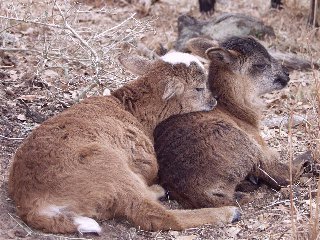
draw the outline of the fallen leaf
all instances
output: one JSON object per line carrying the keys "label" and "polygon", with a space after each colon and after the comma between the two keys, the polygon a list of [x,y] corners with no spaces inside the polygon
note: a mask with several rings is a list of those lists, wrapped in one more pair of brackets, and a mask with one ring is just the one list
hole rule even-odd
{"label": "fallen leaf", "polygon": [[187,236],[177,236],[176,239],[179,240],[194,240],[198,237],[195,235],[189,235]]}
{"label": "fallen leaf", "polygon": [[8,237],[11,239],[15,239],[16,238],[14,230],[11,230],[7,232]]}
{"label": "fallen leaf", "polygon": [[17,99],[22,100],[32,102],[37,98],[37,95],[22,95]]}
{"label": "fallen leaf", "polygon": [[169,234],[174,237],[177,237],[179,235],[179,231],[169,231]]}
{"label": "fallen leaf", "polygon": [[111,94],[111,93],[110,89],[106,88],[103,92],[103,96],[110,96]]}
{"label": "fallen leaf", "polygon": [[231,227],[227,230],[227,234],[231,237],[236,238],[236,237],[238,234],[242,229],[238,227]]}
{"label": "fallen leaf", "polygon": [[23,114],[19,114],[17,117],[18,120],[25,121],[27,120],[26,116]]}
{"label": "fallen leaf", "polygon": [[43,99],[46,97],[39,95],[22,95],[17,99],[26,101],[31,102],[32,102],[36,99]]}
{"label": "fallen leaf", "polygon": [[34,28],[28,27],[30,28],[28,28],[25,30],[20,32],[25,35],[29,35],[33,33],[34,33]]}
{"label": "fallen leaf", "polygon": [[267,227],[267,225],[265,224],[261,224],[258,226],[258,230],[263,231],[265,231]]}
{"label": "fallen leaf", "polygon": [[48,69],[43,72],[43,76],[46,76],[51,78],[54,79],[59,77],[59,75],[56,71],[49,69]]}

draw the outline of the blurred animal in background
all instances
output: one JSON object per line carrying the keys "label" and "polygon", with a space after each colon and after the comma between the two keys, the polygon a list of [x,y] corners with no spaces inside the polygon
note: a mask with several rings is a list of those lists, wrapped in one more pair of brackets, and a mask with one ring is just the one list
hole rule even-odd
{"label": "blurred animal in background", "polygon": [[[319,7],[320,5],[318,0],[310,0],[310,7],[308,20],[308,24],[312,26],[318,27],[318,24],[320,20],[320,11]],[[200,12],[208,14],[212,14],[214,12],[216,0],[199,0],[199,4]],[[271,8],[280,9],[284,8],[283,7],[283,5],[282,0],[271,0]]]}
{"label": "blurred animal in background", "polygon": [[221,15],[217,17],[213,17],[207,20],[199,20],[191,16],[187,15],[182,15],[178,17],[178,38],[175,44],[175,49],[178,51],[187,51],[186,43],[189,39],[202,36],[207,38],[211,38],[217,41],[221,41],[232,36],[244,37],[249,35],[263,40],[267,36],[272,37],[276,36],[272,27],[267,25],[260,19],[242,14],[236,13],[226,13]]}
{"label": "blurred animal in background", "polygon": [[[275,37],[275,33],[272,27],[267,25],[261,20],[254,17],[235,13],[226,13],[217,17],[213,17],[207,20],[199,20],[191,16],[185,15],[178,16],[178,36],[174,48],[179,51],[189,51],[186,44],[191,38],[201,37],[209,39],[217,43],[226,39],[232,36],[244,37],[248,36],[252,36],[261,40],[265,40],[266,38]],[[284,65],[290,70],[308,70],[313,68],[318,69],[320,68],[319,64],[317,62],[302,58],[293,53],[287,52],[285,53],[278,50],[268,49],[271,55]],[[267,46],[267,43],[260,42],[264,45]]]}
{"label": "blurred animal in background", "polygon": [[[199,0],[199,4],[200,12],[206,13],[210,13],[210,14],[214,12],[214,8],[215,6],[216,0]],[[272,8],[276,8],[281,9],[283,4],[281,0],[271,0],[271,6]]]}

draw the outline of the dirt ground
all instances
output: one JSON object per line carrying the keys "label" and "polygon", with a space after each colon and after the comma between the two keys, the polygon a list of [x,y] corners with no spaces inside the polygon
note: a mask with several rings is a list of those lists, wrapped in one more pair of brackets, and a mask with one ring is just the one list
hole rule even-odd
{"label": "dirt ground", "polygon": [[[98,69],[96,65],[79,60],[84,56],[73,50],[74,59],[62,59],[60,55],[55,59],[44,60],[49,54],[46,49],[54,49],[63,46],[69,47],[70,41],[58,39],[58,35],[47,29],[60,29],[27,21],[40,21],[51,12],[45,11],[51,1],[43,1],[19,0],[12,4],[7,1],[0,1],[0,142],[0,239],[178,239],[182,240],[209,239],[315,239],[319,230],[317,191],[317,163],[319,135],[319,89],[317,84],[320,79],[320,70],[294,71],[290,74],[291,80],[290,85],[282,91],[263,96],[268,106],[264,113],[265,121],[261,128],[263,136],[269,143],[281,153],[281,161],[288,162],[291,158],[311,149],[316,163],[312,165],[292,187],[278,192],[263,186],[251,195],[253,201],[241,207],[242,219],[237,223],[217,227],[208,225],[180,232],[173,231],[163,232],[148,232],[137,229],[124,220],[114,219],[101,222],[103,232],[101,236],[89,235],[47,235],[29,228],[15,215],[15,208],[7,193],[8,172],[13,154],[24,138],[38,125],[46,119],[73,104],[81,93],[86,92],[86,96],[102,93],[105,88],[114,89],[133,77],[119,68],[115,60],[118,53],[123,52],[147,55],[159,50],[160,43],[165,49],[172,49],[177,36],[177,17],[182,14],[188,14],[200,19],[208,19],[226,12],[247,14],[261,19],[274,28],[276,37],[264,40],[269,47],[286,52],[295,53],[300,57],[320,64],[320,31],[306,26],[308,11],[308,1],[286,0],[283,10],[270,10],[268,1],[259,0],[245,1],[218,0],[216,6],[217,11],[211,16],[204,16],[199,13],[196,0],[183,0],[179,1],[159,0],[151,6],[149,14],[142,15],[136,2],[130,3],[123,1],[105,1],[106,7],[99,1],[85,1],[80,9],[87,9],[76,16],[70,14],[70,22],[77,23],[77,30],[89,41],[89,34],[94,30],[101,33],[107,29],[114,34],[104,35],[104,39],[92,43],[91,55],[103,48],[106,53],[99,75],[94,71]],[[163,203],[170,208],[179,207],[176,202],[168,200]],[[98,86],[87,89],[95,80],[95,76],[100,76]],[[294,116],[295,120],[292,127],[288,126],[287,116]],[[126,29],[122,28],[126,19],[134,22]],[[26,19],[20,24],[9,17]],[[68,1],[55,1],[64,7]],[[61,34],[75,41],[80,40]],[[112,32],[115,25],[119,31]],[[25,49],[16,52],[13,48]],[[129,18],[136,12],[134,18]]]}

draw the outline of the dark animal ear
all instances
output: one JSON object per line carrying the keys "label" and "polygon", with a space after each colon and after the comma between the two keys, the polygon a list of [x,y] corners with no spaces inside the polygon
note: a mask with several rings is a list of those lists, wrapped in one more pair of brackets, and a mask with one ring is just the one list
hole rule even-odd
{"label": "dark animal ear", "polygon": [[197,37],[199,38],[193,38],[187,41],[186,46],[192,53],[197,55],[203,58],[207,58],[206,51],[207,50],[210,48],[214,47],[218,47],[218,42],[213,40]]}
{"label": "dark animal ear", "polygon": [[205,53],[206,53],[208,59],[224,63],[230,63],[234,61],[237,56],[236,52],[220,48],[212,47],[214,48],[211,48],[207,49]]}
{"label": "dark animal ear", "polygon": [[119,58],[118,57],[120,63],[128,70],[133,73],[138,75],[142,75],[149,71],[153,61],[152,60],[148,60],[139,56],[131,56],[120,55]]}
{"label": "dark animal ear", "polygon": [[184,89],[184,85],[180,82],[175,82],[174,80],[169,82],[168,82],[165,87],[164,93],[163,94],[162,99],[166,101],[173,97],[173,96],[177,95],[181,95],[183,93]]}

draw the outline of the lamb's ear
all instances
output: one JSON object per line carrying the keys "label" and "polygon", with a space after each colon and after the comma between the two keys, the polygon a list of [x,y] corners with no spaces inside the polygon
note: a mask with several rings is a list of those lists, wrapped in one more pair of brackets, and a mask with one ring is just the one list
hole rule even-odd
{"label": "lamb's ear", "polygon": [[149,71],[150,67],[151,66],[153,61],[152,60],[148,60],[142,57],[138,56],[131,56],[120,55],[119,58],[118,57],[120,63],[127,69],[131,72],[138,75],[142,75]]}
{"label": "lamb's ear", "polygon": [[224,49],[220,48],[213,47],[206,50],[206,54],[208,59],[211,60],[213,60],[224,63],[230,63],[234,61],[237,56],[237,53],[234,51]]}
{"label": "lamb's ear", "polygon": [[197,55],[201,57],[206,59],[207,58],[206,51],[207,50],[210,48],[214,47],[218,47],[218,42],[213,40],[208,39],[199,37],[195,38],[193,38],[187,41],[186,46],[192,53]]}
{"label": "lamb's ear", "polygon": [[162,97],[162,99],[166,101],[173,97],[173,96],[182,94],[184,90],[184,86],[183,83],[179,82],[171,81],[167,83],[165,87],[164,93]]}

